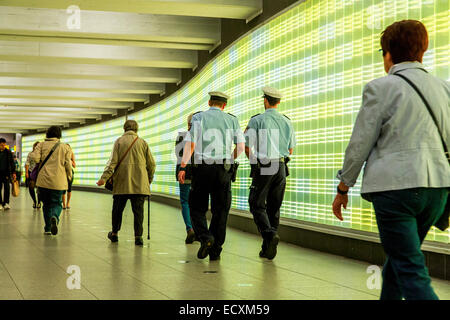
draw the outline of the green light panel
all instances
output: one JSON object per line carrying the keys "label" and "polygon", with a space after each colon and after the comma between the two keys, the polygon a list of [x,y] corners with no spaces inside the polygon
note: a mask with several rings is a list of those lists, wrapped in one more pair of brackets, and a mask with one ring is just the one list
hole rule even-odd
{"label": "green light panel", "polygon": [[[94,187],[104,169],[112,151],[114,142],[123,132],[122,126],[125,118],[120,118],[115,120],[86,127],[68,130],[63,131],[62,141],[69,144],[74,151],[77,167],[75,170],[74,185],[82,185]],[[22,143],[22,161],[24,165],[28,154],[31,150],[35,141],[42,141],[45,137],[44,133],[39,135],[29,136],[24,137]]]}
{"label": "green light panel", "polygon": [[[405,19],[419,19],[425,24],[429,33],[430,43],[423,62],[431,73],[443,79],[450,80],[450,45],[449,0],[430,1],[340,1],[311,0],[299,4],[238,41],[208,65],[184,87],[160,103],[130,116],[140,124],[140,135],[148,141],[157,163],[157,170],[151,191],[179,195],[174,173],[175,169],[174,141],[178,130],[186,130],[186,119],[189,113],[207,109],[208,92],[214,90],[224,91],[231,96],[226,111],[237,116],[243,129],[254,114],[263,112],[260,88],[266,85],[278,87],[285,95],[279,110],[290,117],[296,131],[297,145],[292,158],[284,203],[281,211],[283,217],[377,233],[375,217],[371,205],[360,197],[361,178],[351,191],[349,209],[344,212],[344,222],[338,221],[331,212],[337,182],[335,175],[342,165],[344,153],[360,106],[363,86],[372,79],[385,76],[379,42],[380,32],[394,21]],[[78,159],[84,159],[77,170],[75,184],[94,184],[106,164],[113,141],[120,133],[123,119],[91,127],[64,132],[64,140],[74,144]],[[237,181],[233,185],[233,208],[248,210],[249,165],[244,155],[240,157],[241,164]],[[433,229],[426,240],[450,243],[450,231],[443,232]],[[24,147],[30,147],[35,137],[24,137]]]}

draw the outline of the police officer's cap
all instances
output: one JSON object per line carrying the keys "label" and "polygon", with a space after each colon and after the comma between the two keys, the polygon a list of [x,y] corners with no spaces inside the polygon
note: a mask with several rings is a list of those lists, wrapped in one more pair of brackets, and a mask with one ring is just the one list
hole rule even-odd
{"label": "police officer's cap", "polygon": [[262,97],[266,97],[266,96],[278,99],[280,99],[283,97],[282,93],[278,90],[274,88],[270,87],[265,87],[261,89],[263,90],[264,96]]}
{"label": "police officer's cap", "polygon": [[230,98],[229,96],[222,92],[216,91],[212,92],[209,92],[210,98],[210,100],[221,101],[226,103],[229,98]]}

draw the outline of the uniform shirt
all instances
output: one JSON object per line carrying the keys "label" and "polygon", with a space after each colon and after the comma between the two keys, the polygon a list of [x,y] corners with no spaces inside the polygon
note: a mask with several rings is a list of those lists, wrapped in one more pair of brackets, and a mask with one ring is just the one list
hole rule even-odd
{"label": "uniform shirt", "polygon": [[249,122],[246,131],[246,146],[252,149],[255,156],[259,159],[278,159],[282,157],[290,156],[289,149],[294,148],[296,143],[295,134],[290,119],[280,113],[274,108],[269,108],[263,113],[252,117]]}
{"label": "uniform shirt", "polygon": [[186,141],[194,142],[196,144],[195,149],[195,159],[212,160],[217,160],[230,159],[232,154],[232,143],[236,144],[245,142],[245,138],[239,125],[238,119],[234,116],[224,112],[219,107],[210,107],[207,111],[196,113],[192,118],[192,126],[189,132],[190,134],[186,136]]}
{"label": "uniform shirt", "polygon": [[357,118],[349,144],[346,150],[343,168],[338,172],[337,177],[346,185],[352,187],[355,183],[365,161],[366,163],[363,178],[361,193],[365,193],[423,187],[428,188],[450,187],[450,166],[445,156],[439,133],[427,109],[422,100],[412,87],[403,79],[392,74],[399,71],[416,85],[430,105],[435,115],[447,146],[450,146],[450,84],[425,72],[422,64],[418,62],[405,62],[392,66],[387,76],[370,81],[364,88],[362,105]]}

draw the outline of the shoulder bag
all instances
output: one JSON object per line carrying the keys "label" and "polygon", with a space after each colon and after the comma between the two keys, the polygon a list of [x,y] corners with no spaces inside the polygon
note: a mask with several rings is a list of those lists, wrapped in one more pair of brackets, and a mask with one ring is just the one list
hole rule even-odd
{"label": "shoulder bag", "polygon": [[60,142],[57,142],[53,147],[47,156],[44,160],[44,161],[39,164],[36,165],[32,172],[31,172],[29,177],[30,181],[30,188],[34,188],[37,181],[38,175],[43,166],[44,166],[56,149],[60,144]]}
{"label": "shoulder bag", "polygon": [[[444,151],[446,157],[450,166],[450,155],[442,133],[440,129],[436,118],[430,106],[427,101],[423,95],[414,83],[409,79],[403,75],[398,73],[394,73],[394,75],[398,76],[405,80],[418,94],[427,108],[429,113],[433,120],[438,130],[440,136]],[[447,198],[447,202],[445,207],[444,212],[440,218],[435,224],[436,227],[442,231],[444,231],[449,228],[450,210],[450,192]]]}

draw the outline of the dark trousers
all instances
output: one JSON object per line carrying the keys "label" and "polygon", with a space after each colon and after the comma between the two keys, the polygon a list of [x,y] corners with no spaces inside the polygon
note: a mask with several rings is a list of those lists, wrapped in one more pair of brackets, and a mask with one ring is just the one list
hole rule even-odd
{"label": "dark trousers", "polygon": [[[29,178],[27,178],[25,183],[28,188],[29,192],[29,193],[34,203],[34,204],[39,203],[41,203],[41,200],[39,198],[39,192],[37,195],[37,200],[36,202],[36,197],[35,186],[32,186],[34,185],[30,183],[31,181],[31,179]],[[29,171],[29,174],[31,174],[31,171]]]}
{"label": "dark trousers", "polygon": [[286,165],[280,161],[278,169],[275,174],[269,175],[261,174],[261,170],[257,169],[250,188],[249,199],[249,207],[259,231],[263,237],[264,243],[271,240],[278,230],[280,215],[280,210],[284,196],[286,184]]}
{"label": "dark trousers", "polygon": [[190,216],[189,201],[189,196],[191,184],[180,184],[179,182],[180,195],[180,199],[182,210],[182,214],[186,228],[186,232],[192,229],[192,224]]}
{"label": "dark trousers", "polygon": [[112,221],[112,233],[118,233],[121,227],[123,214],[127,201],[130,200],[132,206],[132,210],[134,215],[134,232],[136,237],[141,237],[143,233],[144,207],[145,200],[147,197],[146,195],[132,194],[127,195],[114,195],[113,198]]}
{"label": "dark trousers", "polygon": [[374,193],[370,195],[374,206],[381,242],[387,257],[383,272],[383,282],[380,300],[399,300],[403,298],[410,300],[416,299],[421,300],[439,299],[431,286],[431,282],[425,262],[425,258],[421,250],[421,245],[431,227],[441,217],[446,202],[448,191],[444,188],[416,188]]}
{"label": "dark trousers", "polygon": [[[9,174],[0,173],[0,205],[2,205],[9,204],[10,198],[10,179]],[[4,195],[2,198],[2,189],[4,189]]]}
{"label": "dark trousers", "polygon": [[39,187],[38,192],[39,196],[43,203],[43,212],[45,223],[44,231],[49,232],[51,228],[51,217],[55,217],[59,224],[59,218],[62,211],[62,203],[61,205],[62,200],[63,190],[53,190]]}
{"label": "dark trousers", "polygon": [[[231,173],[225,170],[223,165],[219,164],[202,164],[194,168],[189,199],[190,214],[193,227],[195,234],[199,237],[200,241],[205,242],[209,240],[214,240],[214,244],[210,251],[212,254],[219,255],[222,249],[222,246],[225,241],[227,220],[232,198],[231,191]],[[212,217],[209,228],[207,225],[206,213],[208,209],[209,201],[209,196],[211,196],[211,207]]]}

